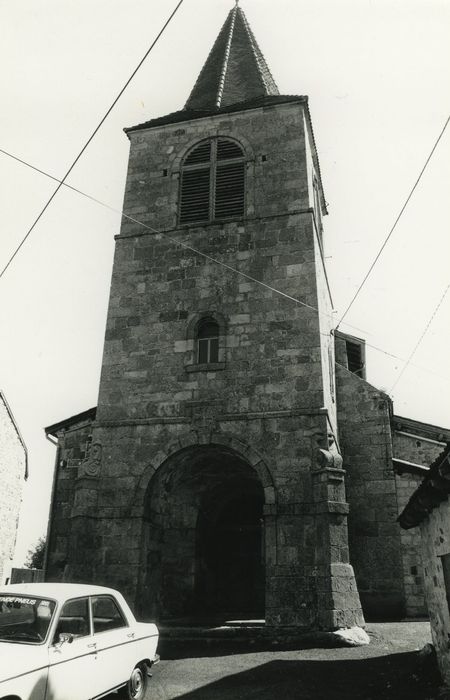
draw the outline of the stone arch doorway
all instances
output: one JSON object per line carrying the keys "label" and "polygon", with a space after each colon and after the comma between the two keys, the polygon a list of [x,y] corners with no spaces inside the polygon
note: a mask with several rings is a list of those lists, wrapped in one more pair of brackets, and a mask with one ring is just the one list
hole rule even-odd
{"label": "stone arch doorway", "polygon": [[257,472],[244,457],[228,446],[209,444],[188,447],[170,456],[159,468],[149,483],[144,504],[140,592],[138,599],[140,614],[158,619],[191,621],[204,619],[264,617],[265,572],[263,511],[264,501],[264,489]]}

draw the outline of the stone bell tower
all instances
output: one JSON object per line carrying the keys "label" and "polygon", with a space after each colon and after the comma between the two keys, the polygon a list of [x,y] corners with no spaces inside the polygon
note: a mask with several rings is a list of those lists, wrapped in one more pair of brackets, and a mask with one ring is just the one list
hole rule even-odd
{"label": "stone bell tower", "polygon": [[83,577],[121,587],[144,615],[167,619],[241,615],[264,617],[268,626],[304,629],[327,629],[364,624],[348,551],[344,475],[337,434],[330,294],[324,264],[322,219],[326,208],[307,97],[280,95],[242,9],[236,5],[230,12],[183,110],[125,130],[131,143],[121,232],[117,237],[98,406],[92,434],[91,455],[77,472],[72,513],[72,553],[67,569],[75,577],[77,542],[89,526],[91,546],[84,537]]}

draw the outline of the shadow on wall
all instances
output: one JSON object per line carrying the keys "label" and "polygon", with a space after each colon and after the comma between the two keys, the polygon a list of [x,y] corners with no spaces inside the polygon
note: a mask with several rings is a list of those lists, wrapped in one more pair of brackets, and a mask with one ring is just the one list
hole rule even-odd
{"label": "shadow on wall", "polygon": [[179,700],[234,700],[254,697],[260,700],[272,700],[276,697],[283,697],[292,700],[351,700],[430,700],[437,697],[440,680],[435,663],[432,657],[418,663],[418,654],[413,652],[358,660],[320,661],[311,660],[299,661],[273,661],[240,673],[232,675],[182,695],[171,695],[158,684],[157,672],[155,671],[154,685],[150,685],[152,700],[169,700],[173,697]]}

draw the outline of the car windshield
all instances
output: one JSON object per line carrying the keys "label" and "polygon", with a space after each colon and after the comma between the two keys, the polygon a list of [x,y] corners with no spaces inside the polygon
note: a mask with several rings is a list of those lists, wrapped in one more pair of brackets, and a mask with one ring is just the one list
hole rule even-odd
{"label": "car windshield", "polygon": [[4,641],[31,644],[39,644],[45,640],[56,605],[54,601],[35,597],[28,597],[20,595],[8,595],[1,593],[0,598],[0,642]]}

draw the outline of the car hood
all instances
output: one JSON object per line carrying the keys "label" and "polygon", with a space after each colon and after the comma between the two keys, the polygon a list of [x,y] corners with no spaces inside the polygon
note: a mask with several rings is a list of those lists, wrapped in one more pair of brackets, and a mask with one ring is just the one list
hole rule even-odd
{"label": "car hood", "polygon": [[0,682],[48,666],[48,651],[46,645],[37,645],[13,643],[0,641]]}

